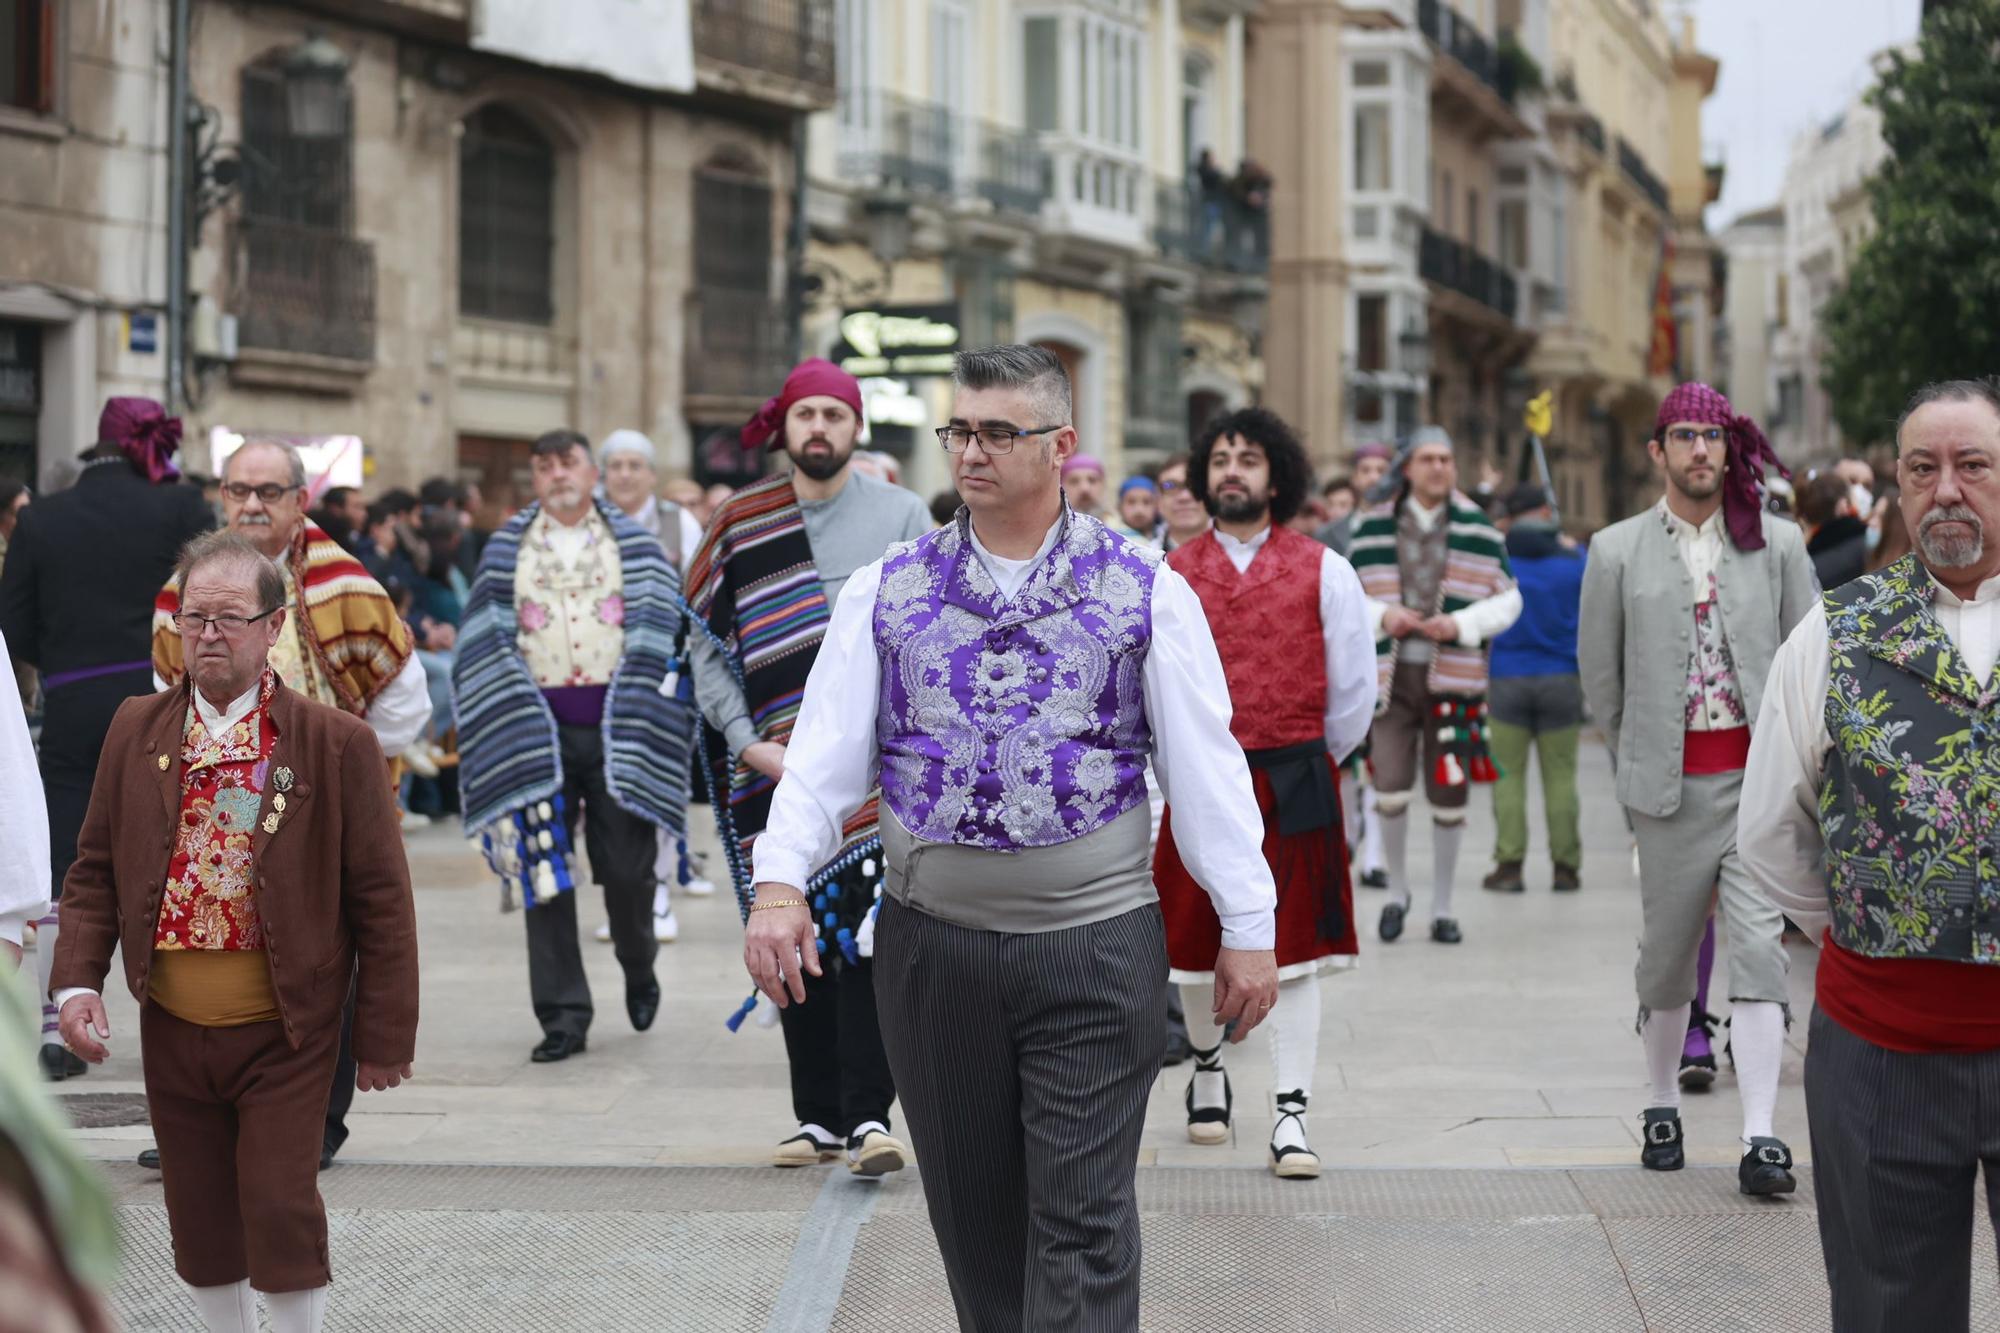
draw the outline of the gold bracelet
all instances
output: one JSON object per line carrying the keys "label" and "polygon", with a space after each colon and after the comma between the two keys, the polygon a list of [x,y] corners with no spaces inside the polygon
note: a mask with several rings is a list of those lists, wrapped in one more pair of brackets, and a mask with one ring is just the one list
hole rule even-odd
{"label": "gold bracelet", "polygon": [[810,907],[809,901],[802,897],[796,899],[753,903],[749,910],[753,912],[761,910],[779,909],[793,907]]}

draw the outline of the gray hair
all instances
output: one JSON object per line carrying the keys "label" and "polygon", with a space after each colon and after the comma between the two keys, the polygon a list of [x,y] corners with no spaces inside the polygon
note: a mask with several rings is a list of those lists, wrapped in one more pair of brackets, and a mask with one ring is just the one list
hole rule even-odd
{"label": "gray hair", "polygon": [[183,549],[175,574],[175,586],[178,594],[184,598],[188,581],[196,571],[208,565],[226,563],[234,568],[251,570],[254,574],[259,613],[267,613],[286,603],[285,579],[278,566],[245,537],[228,529],[218,529],[195,539]]}
{"label": "gray hair", "polygon": [[252,448],[267,448],[279,451],[286,459],[290,474],[290,485],[296,488],[303,488],[307,485],[306,471],[302,456],[296,447],[285,441],[269,439],[253,438],[244,441],[225,463],[222,472],[225,479],[230,465],[246,451]]}
{"label": "gray hair", "polygon": [[2000,416],[2000,382],[1991,377],[1939,381],[1924,385],[1913,393],[1897,420],[1893,438],[1900,452],[1902,430],[1918,409],[1934,403],[1968,401],[1983,402]]}
{"label": "gray hair", "polygon": [[1045,347],[1027,344],[1011,344],[961,351],[954,356],[953,380],[958,389],[1021,389],[1029,393],[1039,418],[1033,425],[1044,426],[1070,425],[1073,410],[1071,381],[1061,359]]}

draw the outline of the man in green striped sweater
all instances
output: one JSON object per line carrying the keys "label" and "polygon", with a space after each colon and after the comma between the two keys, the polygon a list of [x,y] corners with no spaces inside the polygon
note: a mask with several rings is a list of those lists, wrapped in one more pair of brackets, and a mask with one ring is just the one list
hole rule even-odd
{"label": "man in green striped sweater", "polygon": [[1370,749],[1391,898],[1380,916],[1379,935],[1385,943],[1399,938],[1412,900],[1406,870],[1409,812],[1420,772],[1433,815],[1432,940],[1456,944],[1463,936],[1451,910],[1452,888],[1462,841],[1470,783],[1493,778],[1484,740],[1488,643],[1517,619],[1521,606],[1500,535],[1477,505],[1456,489],[1457,467],[1451,439],[1441,428],[1423,427],[1406,443],[1355,529],[1350,558],[1362,582],[1376,639],[1379,693]]}

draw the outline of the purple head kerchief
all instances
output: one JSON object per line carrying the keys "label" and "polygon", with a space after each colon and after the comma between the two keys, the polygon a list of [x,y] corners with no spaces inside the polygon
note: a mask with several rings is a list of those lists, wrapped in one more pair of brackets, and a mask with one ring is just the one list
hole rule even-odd
{"label": "purple head kerchief", "polygon": [[1760,550],[1765,544],[1762,529],[1763,504],[1758,490],[1768,468],[1789,479],[1791,475],[1779,460],[1761,429],[1747,416],[1736,414],[1727,397],[1712,387],[1697,381],[1678,385],[1663,401],[1656,418],[1653,436],[1664,444],[1664,432],[1674,423],[1688,422],[1722,426],[1728,450],[1723,479],[1723,507],[1725,523],[1732,541],[1738,550]]}
{"label": "purple head kerchief", "polygon": [[116,446],[151,483],[175,479],[181,474],[172,459],[182,439],[182,421],[178,418],[169,416],[161,404],[149,398],[123,396],[110,398],[101,412],[96,442]]}

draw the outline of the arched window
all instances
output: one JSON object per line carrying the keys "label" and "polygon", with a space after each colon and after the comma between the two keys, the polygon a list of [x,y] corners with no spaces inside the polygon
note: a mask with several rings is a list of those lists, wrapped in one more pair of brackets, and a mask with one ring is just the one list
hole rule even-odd
{"label": "arched window", "polygon": [[498,104],[485,106],[466,119],[460,145],[459,256],[459,308],[462,316],[544,325],[555,322],[554,273],[556,153],[552,144],[530,121],[512,109]]}

